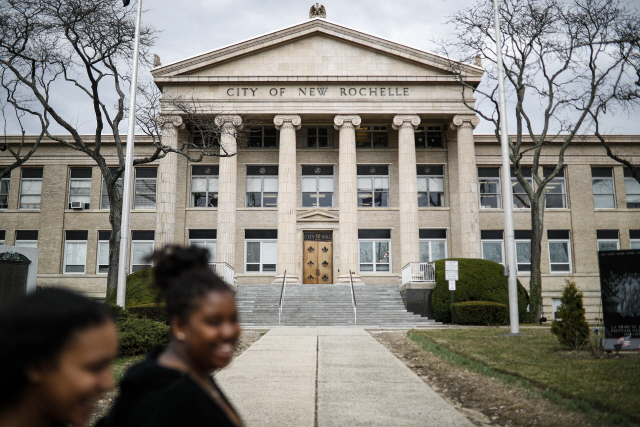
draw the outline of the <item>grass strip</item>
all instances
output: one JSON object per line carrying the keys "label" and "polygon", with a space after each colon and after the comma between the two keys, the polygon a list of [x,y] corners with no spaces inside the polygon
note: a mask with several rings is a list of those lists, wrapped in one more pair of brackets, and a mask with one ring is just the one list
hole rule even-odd
{"label": "grass strip", "polygon": [[629,418],[622,414],[612,414],[592,408],[588,401],[565,397],[553,390],[548,388],[540,390],[531,382],[515,375],[503,373],[474,360],[465,357],[448,349],[444,346],[434,342],[420,334],[409,331],[407,337],[418,344],[421,348],[441,358],[451,365],[462,367],[474,372],[496,379],[509,386],[519,386],[523,387],[528,398],[544,398],[561,407],[584,413],[590,421],[599,422],[605,422],[609,425],[629,427],[635,425]]}

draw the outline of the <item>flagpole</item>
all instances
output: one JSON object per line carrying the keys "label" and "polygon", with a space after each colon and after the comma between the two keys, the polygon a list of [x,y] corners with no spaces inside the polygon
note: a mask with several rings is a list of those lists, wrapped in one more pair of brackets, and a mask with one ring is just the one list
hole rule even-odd
{"label": "flagpole", "polygon": [[517,286],[513,213],[513,200],[511,182],[509,148],[504,81],[503,61],[501,51],[501,36],[499,20],[499,13],[498,0],[493,0],[494,8],[494,19],[496,35],[496,46],[499,90],[500,127],[502,156],[503,182],[504,213],[505,223],[505,246],[507,259],[506,266],[508,274],[508,287],[510,322],[511,334],[519,334],[519,320],[517,290]]}
{"label": "flagpole", "polygon": [[[126,285],[126,280],[128,268],[128,257],[130,237],[130,217],[132,194],[133,168],[134,140],[137,84],[138,71],[142,0],[138,0],[134,47],[133,68],[130,99],[128,133],[127,132],[124,178],[123,187],[121,219],[120,240],[120,247],[118,269],[117,296],[116,301],[117,305],[123,308],[125,307]],[[124,6],[129,5],[129,0],[124,0]]]}

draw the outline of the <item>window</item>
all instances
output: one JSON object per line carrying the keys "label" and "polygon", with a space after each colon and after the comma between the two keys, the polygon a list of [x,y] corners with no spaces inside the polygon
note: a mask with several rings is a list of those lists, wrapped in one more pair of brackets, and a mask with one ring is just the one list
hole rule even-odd
{"label": "window", "polygon": [[210,148],[219,146],[220,137],[219,133],[221,131],[216,127],[212,126],[207,123],[201,123],[200,125],[194,124],[190,127],[191,138],[191,142],[195,148]]}
{"label": "window", "polygon": [[15,246],[34,248],[37,248],[38,236],[38,230],[17,230],[15,237]]}
{"label": "window", "polygon": [[[100,209],[110,209],[110,204],[108,196],[107,188],[106,183],[102,176],[101,194]],[[123,193],[123,181],[124,171],[116,181],[115,185],[121,197]],[[114,175],[118,168],[109,168],[112,175]]]}
{"label": "window", "polygon": [[133,209],[147,210],[148,209],[156,209],[156,198],[157,176],[157,168],[136,168],[135,171],[134,200]]}
{"label": "window", "polygon": [[547,230],[549,250],[550,270],[553,273],[571,273],[571,252],[569,232],[568,230]]}
{"label": "window", "polygon": [[500,168],[495,167],[487,168],[478,168],[480,203],[480,208],[502,208],[500,176]]}
{"label": "window", "polygon": [[364,165],[362,166],[357,166],[357,173],[358,207],[385,207],[389,206],[389,166],[376,166]]}
{"label": "window", "polygon": [[253,127],[249,130],[248,141],[247,147],[251,148],[276,148],[277,146],[279,132],[276,130],[275,126],[256,126],[258,127]]}
{"label": "window", "polygon": [[441,207],[445,206],[444,186],[444,166],[440,165],[417,165],[418,202],[418,207]]}
{"label": "window", "polygon": [[278,185],[278,166],[247,166],[246,191],[246,207],[260,207],[273,208],[277,207]]}
{"label": "window", "polygon": [[245,250],[246,256],[245,273],[276,273],[277,253],[277,230],[245,230]]}
{"label": "window", "polygon": [[191,207],[218,207],[219,166],[192,166],[191,189]]}
{"label": "window", "polygon": [[356,147],[361,148],[375,148],[388,147],[388,126],[377,126],[361,126],[356,132]]}
{"label": "window", "polygon": [[612,168],[600,167],[592,167],[592,177],[594,200],[594,205],[596,209],[605,208],[616,208],[615,191],[615,187]]}
{"label": "window", "polygon": [[10,183],[11,171],[9,174],[0,180],[0,209],[8,209],[8,203]]}
{"label": "window", "polygon": [[92,168],[71,168],[70,173],[68,204],[68,209],[73,209],[77,207],[79,209],[90,209],[91,178],[92,176]]}
{"label": "window", "polygon": [[629,230],[630,240],[630,249],[640,249],[640,230]]}
{"label": "window", "polygon": [[562,320],[559,318],[558,311],[561,305],[561,299],[557,298],[552,298],[552,302],[553,316],[554,320]]}
{"label": "window", "polygon": [[153,266],[152,262],[147,260],[147,257],[153,253],[154,249],[154,231],[131,231],[131,250],[130,271],[131,273],[139,271]]}
{"label": "window", "polygon": [[436,125],[426,125],[424,126],[420,126],[415,129],[415,148],[443,148],[443,133],[442,126]]}
{"label": "window", "polygon": [[302,179],[301,183],[302,193],[302,207],[334,207],[334,171],[333,166],[302,166]]}
{"label": "window", "polygon": [[[511,181],[513,197],[513,209],[530,209],[531,205],[530,199],[525,190],[518,180],[515,173],[515,169],[511,167]],[[533,189],[532,171],[530,167],[521,167],[521,172],[525,179]]]}
{"label": "window", "polygon": [[[551,209],[565,209],[568,207],[567,202],[566,183],[564,169],[562,169],[558,172],[557,176],[547,183],[546,187],[547,191],[546,198],[546,208]],[[551,175],[555,168],[551,167],[546,167],[542,169],[545,177]]]}
{"label": "window", "polygon": [[63,270],[64,273],[84,274],[85,272],[87,248],[88,231],[77,231],[65,231],[64,265]]}
{"label": "window", "polygon": [[326,126],[303,126],[302,143],[302,148],[332,148],[334,145],[333,139],[334,133],[334,128]]}
{"label": "window", "polygon": [[504,246],[503,241],[504,239],[502,230],[481,230],[482,255],[483,259],[492,261],[504,265]]}
{"label": "window", "polygon": [[626,196],[627,208],[632,209],[640,209],[640,184],[633,176],[630,169],[625,167],[624,169],[625,189]]}
{"label": "window", "polygon": [[19,209],[40,209],[42,185],[43,172],[42,168],[22,169],[22,175],[20,191],[19,204]]}
{"label": "window", "polygon": [[598,251],[606,251],[619,250],[620,248],[619,234],[618,230],[597,230],[597,239]]}
{"label": "window", "polygon": [[391,249],[390,230],[371,229],[371,230],[362,229],[358,231],[359,253],[359,272],[391,272]]}
{"label": "window", "polygon": [[0,230],[0,246],[3,245],[5,245],[5,241],[6,231],[4,230]]}
{"label": "window", "polygon": [[111,235],[111,231],[98,231],[98,240],[97,255],[96,270],[96,274],[107,274],[109,267],[109,240]]}
{"label": "window", "polygon": [[211,265],[216,262],[216,248],[217,230],[213,229],[190,229],[189,232],[189,239],[188,244],[191,245],[207,249],[210,255],[209,261]]}
{"label": "window", "polygon": [[420,262],[432,262],[437,260],[447,258],[447,248],[446,229],[420,229],[419,234]]}
{"label": "window", "polygon": [[515,245],[516,253],[516,258],[517,272],[531,272],[531,230],[514,230]]}

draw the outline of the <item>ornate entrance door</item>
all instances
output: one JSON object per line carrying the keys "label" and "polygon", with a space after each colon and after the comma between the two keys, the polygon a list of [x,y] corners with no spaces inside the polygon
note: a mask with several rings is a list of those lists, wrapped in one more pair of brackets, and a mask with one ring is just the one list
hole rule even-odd
{"label": "ornate entrance door", "polygon": [[304,238],[303,271],[304,275],[303,284],[332,284],[332,261],[333,257],[332,244],[332,231],[325,231],[315,232],[304,232]]}

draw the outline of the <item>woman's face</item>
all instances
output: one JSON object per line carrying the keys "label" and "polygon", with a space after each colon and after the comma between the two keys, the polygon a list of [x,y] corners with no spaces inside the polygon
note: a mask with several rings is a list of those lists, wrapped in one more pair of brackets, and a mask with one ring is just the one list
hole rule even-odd
{"label": "woman's face", "polygon": [[114,384],[111,365],[118,353],[118,341],[116,327],[113,321],[109,320],[101,325],[89,327],[76,332],[61,351],[56,362],[28,370],[28,376],[37,395],[37,401],[41,402],[44,414],[47,418],[57,422],[75,425],[85,425],[94,410],[94,405],[104,392],[112,388]]}
{"label": "woman's face", "polygon": [[199,299],[196,307],[190,314],[186,323],[175,324],[174,332],[184,334],[184,338],[181,342],[191,361],[196,364],[196,369],[207,372],[227,366],[231,361],[234,349],[241,330],[238,321],[237,311],[233,294],[229,292],[211,291]]}

